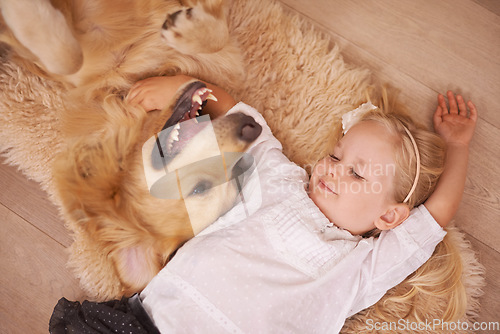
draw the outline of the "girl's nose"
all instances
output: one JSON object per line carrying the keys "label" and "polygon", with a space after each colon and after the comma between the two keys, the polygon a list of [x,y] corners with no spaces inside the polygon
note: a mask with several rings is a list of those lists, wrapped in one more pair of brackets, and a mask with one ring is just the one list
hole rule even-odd
{"label": "girl's nose", "polygon": [[329,176],[334,180],[335,180],[344,176],[345,174],[345,167],[340,163],[336,163],[335,165],[331,166],[329,166],[328,173]]}
{"label": "girl's nose", "polygon": [[328,173],[328,174],[332,179],[336,179],[334,178],[338,177],[338,165],[336,164],[337,165],[329,166]]}

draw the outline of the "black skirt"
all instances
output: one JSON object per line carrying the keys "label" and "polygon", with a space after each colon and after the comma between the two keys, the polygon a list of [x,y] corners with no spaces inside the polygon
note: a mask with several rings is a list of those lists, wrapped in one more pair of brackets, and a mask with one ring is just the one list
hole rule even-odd
{"label": "black skirt", "polygon": [[128,298],[125,297],[120,300],[116,300],[100,303],[85,301],[81,303],[69,301],[64,298],[60,299],[54,309],[49,324],[49,332],[52,334],[68,334],[72,333],[79,334],[113,333],[136,334],[158,334],[160,333],[152,321],[143,307],[138,294]]}

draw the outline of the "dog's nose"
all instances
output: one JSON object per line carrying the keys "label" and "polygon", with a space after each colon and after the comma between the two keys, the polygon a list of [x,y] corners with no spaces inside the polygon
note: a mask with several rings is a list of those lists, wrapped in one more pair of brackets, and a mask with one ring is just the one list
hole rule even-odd
{"label": "dog's nose", "polygon": [[251,142],[255,140],[261,133],[262,132],[262,128],[252,117],[247,115],[243,115],[242,121],[241,121],[239,129],[239,135],[240,139],[245,140],[243,141]]}

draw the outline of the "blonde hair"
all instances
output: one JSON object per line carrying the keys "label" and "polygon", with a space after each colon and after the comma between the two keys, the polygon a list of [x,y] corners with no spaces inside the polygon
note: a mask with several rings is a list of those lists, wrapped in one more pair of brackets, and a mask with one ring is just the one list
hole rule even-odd
{"label": "blonde hair", "polygon": [[[376,315],[389,323],[401,319],[413,319],[419,322],[424,322],[431,314],[444,322],[453,322],[462,318],[466,311],[467,305],[467,294],[462,280],[463,270],[463,265],[460,253],[449,237],[445,236],[444,240],[437,245],[431,258],[411,275],[402,283],[390,291],[373,307]],[[421,305],[421,307],[414,307],[414,305]],[[440,332],[437,327],[435,332]]]}
{"label": "blonde hair", "polygon": [[[395,155],[396,168],[395,173],[394,197],[397,202],[403,203],[408,194],[410,195],[406,202],[410,209],[423,203],[433,192],[444,167],[445,151],[445,143],[438,135],[413,120],[404,110],[391,108],[386,96],[382,101],[379,108],[366,114],[361,118],[360,122],[371,121],[376,122],[386,128],[389,133],[394,135]],[[416,179],[416,185],[414,191],[411,191]],[[413,139],[417,147],[414,146]]]}

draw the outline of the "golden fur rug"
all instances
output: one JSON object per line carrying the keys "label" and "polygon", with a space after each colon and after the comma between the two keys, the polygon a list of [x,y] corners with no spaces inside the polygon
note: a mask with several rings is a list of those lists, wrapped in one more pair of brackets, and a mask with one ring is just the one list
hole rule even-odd
{"label": "golden fur rug", "polygon": [[[278,139],[283,143],[285,154],[299,165],[307,167],[323,155],[335,140],[333,135],[342,114],[365,101],[366,92],[372,84],[369,71],[351,66],[344,62],[338,48],[318,31],[298,17],[285,13],[280,5],[268,0],[233,0],[229,17],[231,33],[238,39],[244,55],[248,73],[243,85],[230,91],[233,95],[261,111]],[[374,306],[348,319],[341,333],[368,333],[385,332],[372,329],[368,324],[388,324],[403,319],[409,324],[442,319],[466,321],[473,321],[479,310],[478,298],[484,285],[483,270],[469,244],[458,229],[450,227],[447,236],[428,263],[392,290]],[[7,48],[0,44],[0,150],[10,164],[17,165],[26,176],[40,183],[41,187],[54,199],[50,169],[54,155],[59,152],[63,144],[59,131],[59,119],[58,110],[62,110],[61,86],[54,82],[38,78],[9,61]],[[460,280],[452,282],[432,282],[432,273],[443,269],[461,271]],[[466,309],[459,310],[460,318],[447,319],[454,311],[447,307],[454,301],[466,298],[467,304]],[[414,333],[442,333],[439,328],[410,330]],[[401,326],[390,333],[410,332]],[[408,298],[396,300],[390,297],[404,295]]]}

